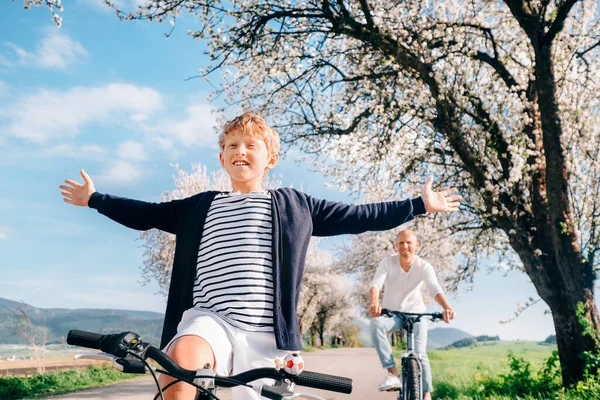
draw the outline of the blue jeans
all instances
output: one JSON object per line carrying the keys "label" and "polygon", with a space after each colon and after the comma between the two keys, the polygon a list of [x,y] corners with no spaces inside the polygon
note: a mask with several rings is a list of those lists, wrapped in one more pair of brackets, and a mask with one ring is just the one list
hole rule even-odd
{"label": "blue jeans", "polygon": [[[381,316],[370,320],[370,331],[372,339],[382,365],[386,369],[395,367],[395,363],[391,347],[386,334],[390,331],[399,329],[403,327],[403,318],[399,316],[389,317]],[[424,394],[433,391],[431,370],[429,360],[426,351],[428,328],[428,321],[424,319],[414,326],[414,350],[420,359],[422,366],[422,384]]]}

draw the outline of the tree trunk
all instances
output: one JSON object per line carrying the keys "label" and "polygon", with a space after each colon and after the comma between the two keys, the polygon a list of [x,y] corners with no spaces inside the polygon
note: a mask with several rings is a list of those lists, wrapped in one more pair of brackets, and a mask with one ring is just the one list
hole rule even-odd
{"label": "tree trunk", "polygon": [[316,344],[316,328],[313,326],[311,326],[310,331],[311,342],[311,346],[315,346]]}
{"label": "tree trunk", "polygon": [[[578,241],[569,195],[569,174],[566,161],[567,157],[564,145],[564,137],[560,115],[552,54],[552,44],[543,42],[533,44],[536,52],[535,79],[534,84],[538,94],[537,98],[545,160],[545,181],[547,202],[536,212],[546,217],[546,221],[539,227],[546,230],[537,237],[544,242],[537,245],[542,252],[541,260],[545,276],[532,267],[528,272],[541,297],[545,300],[552,312],[556,331],[558,350],[562,371],[563,385],[569,385],[583,379],[585,362],[581,356],[584,351],[598,351],[597,335],[600,330],[600,322],[594,299],[594,287],[595,275],[592,267],[583,256]],[[586,310],[585,317],[590,321],[593,336],[584,335],[584,328],[576,313],[578,303],[584,303]]]}
{"label": "tree trunk", "polygon": [[[544,265],[542,266],[538,263],[523,263],[540,297],[544,300],[551,310],[555,328],[558,350],[562,373],[563,384],[567,386],[583,379],[585,362],[581,356],[584,351],[598,351],[597,335],[600,331],[600,322],[596,305],[594,301],[593,288],[593,280],[582,280],[566,282],[561,273],[557,260],[551,257],[543,257]],[[586,308],[585,316],[590,322],[594,337],[584,334],[584,328],[577,315],[577,305],[582,302]],[[588,266],[579,264],[579,268],[584,269]]]}
{"label": "tree trunk", "polygon": [[[580,322],[576,314],[577,304],[581,303],[585,304],[587,312],[585,316],[590,320],[595,332],[599,331],[597,322],[598,318],[598,312],[591,291],[582,288],[581,292],[575,293],[570,293],[561,301],[552,301],[549,305],[552,312],[553,319],[556,332],[556,337],[560,362],[561,362],[563,383],[567,385],[575,383],[583,378],[585,364],[584,360],[581,356],[583,352],[597,350],[598,344],[595,338],[584,333],[584,327]],[[596,320],[595,324],[592,322]]]}

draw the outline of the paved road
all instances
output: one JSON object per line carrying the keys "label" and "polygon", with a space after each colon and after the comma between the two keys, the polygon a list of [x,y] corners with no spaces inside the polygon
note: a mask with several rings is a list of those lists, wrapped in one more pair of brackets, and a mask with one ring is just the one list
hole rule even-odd
{"label": "paved road", "polygon": [[[300,391],[309,391],[328,400],[362,400],[366,399],[389,400],[396,399],[395,393],[378,392],[376,388],[385,375],[379,363],[375,350],[371,348],[359,349],[348,349],[342,348],[318,351],[302,354],[308,369],[324,373],[349,377],[353,379],[353,394],[347,395],[301,387]],[[139,379],[123,382],[109,386],[82,391],[67,395],[48,398],[48,400],[71,400],[75,399],[92,400],[115,400],[119,399],[138,400],[147,400],[152,398],[155,388],[153,381],[149,376]],[[219,390],[218,395],[221,400],[232,400],[230,390]]]}

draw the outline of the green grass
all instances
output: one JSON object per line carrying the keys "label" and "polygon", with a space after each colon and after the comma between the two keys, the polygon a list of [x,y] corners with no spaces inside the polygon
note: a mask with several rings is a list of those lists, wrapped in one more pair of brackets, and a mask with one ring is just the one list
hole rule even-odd
{"label": "green grass", "polygon": [[[35,357],[34,352],[30,346],[24,345],[18,345],[14,344],[10,345],[4,344],[0,344],[0,359],[15,356],[18,358],[32,359]],[[45,346],[44,358],[52,358],[75,354],[81,352],[81,348],[79,348],[65,344],[51,344]]]}
{"label": "green grass", "polygon": [[[436,350],[428,351],[433,377],[433,384],[435,389],[436,399],[455,399],[459,400],[476,399],[502,400],[511,398],[503,396],[476,397],[472,394],[468,396],[463,393],[470,393],[489,378],[496,377],[500,374],[505,374],[509,372],[508,352],[512,351],[515,356],[520,357],[531,363],[531,369],[535,377],[545,361],[557,346],[543,345],[533,342],[485,342],[472,347],[446,350]],[[401,350],[396,350],[395,355],[400,366]]]}
{"label": "green grass", "polygon": [[106,365],[101,367],[93,366],[83,369],[43,374],[38,374],[26,377],[21,376],[13,377],[0,377],[0,399],[15,399],[36,398],[62,394],[82,389],[101,386],[131,378],[139,377],[141,375],[126,374],[122,373],[110,366]]}
{"label": "green grass", "polygon": [[332,349],[344,347],[340,345],[332,345],[318,346],[314,346],[304,345],[302,349],[302,352],[310,352],[318,350]]}

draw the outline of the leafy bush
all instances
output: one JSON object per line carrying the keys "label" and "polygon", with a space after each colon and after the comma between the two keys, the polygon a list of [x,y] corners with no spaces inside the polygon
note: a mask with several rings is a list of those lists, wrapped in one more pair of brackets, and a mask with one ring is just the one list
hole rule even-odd
{"label": "leafy bush", "polygon": [[134,375],[124,374],[116,370],[111,366],[106,365],[101,367],[93,366],[80,370],[74,370],[45,374],[38,374],[31,376],[21,376],[0,378],[0,399],[20,399],[34,397],[44,394],[57,394],[90,387],[95,387],[125,379],[130,379],[138,375]]}
{"label": "leafy bush", "polygon": [[501,374],[496,377],[490,377],[482,381],[480,385],[476,388],[476,394],[487,397],[495,395],[501,395],[513,398],[525,398],[529,397],[538,398],[546,398],[555,397],[552,395],[561,389],[560,380],[560,368],[558,362],[558,355],[556,351],[546,360],[545,365],[538,373],[536,378],[531,371],[531,364],[523,358],[516,356],[510,351],[508,357],[510,371],[506,374]]}

